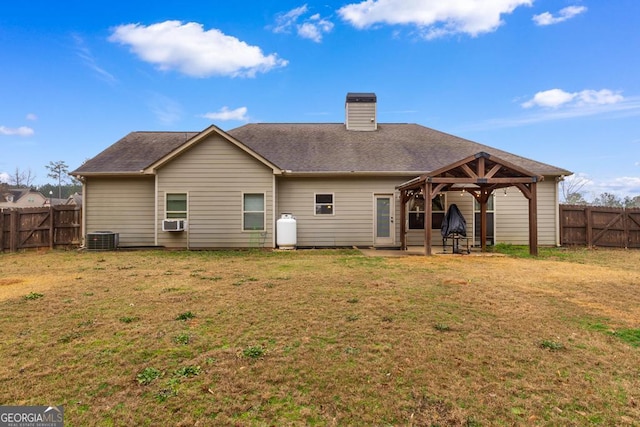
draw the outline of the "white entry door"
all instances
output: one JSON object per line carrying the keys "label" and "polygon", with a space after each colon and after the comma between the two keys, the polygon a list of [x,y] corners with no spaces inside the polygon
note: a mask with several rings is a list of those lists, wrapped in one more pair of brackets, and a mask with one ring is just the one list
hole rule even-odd
{"label": "white entry door", "polygon": [[393,195],[377,194],[374,197],[374,223],[374,246],[384,246],[393,245],[395,235],[394,220],[393,216],[394,212],[394,200]]}

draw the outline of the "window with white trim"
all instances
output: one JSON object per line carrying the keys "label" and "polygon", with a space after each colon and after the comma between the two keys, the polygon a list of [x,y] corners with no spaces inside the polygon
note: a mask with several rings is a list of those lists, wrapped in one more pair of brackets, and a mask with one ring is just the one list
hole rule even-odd
{"label": "window with white trim", "polygon": [[265,193],[243,193],[243,231],[252,231],[257,230],[261,231],[265,229]]}
{"label": "window with white trim", "polygon": [[187,193],[166,193],[166,219],[172,219],[176,218],[181,219],[187,219]]}
{"label": "window with white trim", "polygon": [[315,196],[315,215],[334,215],[334,193],[316,193]]}

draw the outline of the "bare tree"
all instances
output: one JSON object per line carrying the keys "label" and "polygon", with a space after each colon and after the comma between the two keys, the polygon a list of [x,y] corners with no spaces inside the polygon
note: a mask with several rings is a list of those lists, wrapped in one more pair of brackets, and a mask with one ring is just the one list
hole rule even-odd
{"label": "bare tree", "polygon": [[69,172],[67,164],[61,160],[55,162],[51,161],[45,166],[49,171],[47,176],[56,180],[58,184],[58,199],[61,199],[62,183],[67,181],[66,180]]}
{"label": "bare tree", "polygon": [[581,175],[577,174],[566,177],[560,183],[562,199],[567,203],[572,204],[581,204],[587,202],[584,198],[582,189],[592,181]]}
{"label": "bare tree", "polygon": [[26,188],[31,187],[36,177],[32,172],[31,169],[21,170],[16,166],[15,172],[9,175],[9,184],[15,187],[22,188]]}

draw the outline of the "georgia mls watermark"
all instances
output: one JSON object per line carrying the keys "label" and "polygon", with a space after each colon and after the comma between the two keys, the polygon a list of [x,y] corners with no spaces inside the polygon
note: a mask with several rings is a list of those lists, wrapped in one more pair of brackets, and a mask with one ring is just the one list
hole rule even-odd
{"label": "georgia mls watermark", "polygon": [[63,427],[64,410],[62,406],[57,407],[53,406],[0,406],[0,427]]}

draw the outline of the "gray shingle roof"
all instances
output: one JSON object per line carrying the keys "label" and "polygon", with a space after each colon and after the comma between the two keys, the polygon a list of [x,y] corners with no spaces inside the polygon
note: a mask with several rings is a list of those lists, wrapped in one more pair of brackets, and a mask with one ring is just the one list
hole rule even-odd
{"label": "gray shingle roof", "polygon": [[[415,124],[378,124],[378,131],[347,131],[344,124],[259,124],[245,125],[226,132],[281,169],[296,172],[396,172],[400,174],[430,172],[482,151],[489,153],[539,175],[556,175],[571,174],[568,171]],[[200,132],[132,132],[72,172],[79,175],[94,174],[137,173],[175,150]]]}
{"label": "gray shingle roof", "polygon": [[494,155],[539,175],[553,175],[570,174],[566,170],[532,160],[415,124],[378,124],[378,131],[348,131],[343,124],[248,124],[232,130],[228,133],[281,168],[295,172],[410,172],[423,173],[435,170],[482,151]]}
{"label": "gray shingle roof", "polygon": [[127,135],[94,157],[71,173],[79,175],[97,173],[138,173],[143,169],[165,156],[199,133],[200,132],[132,132]]}

